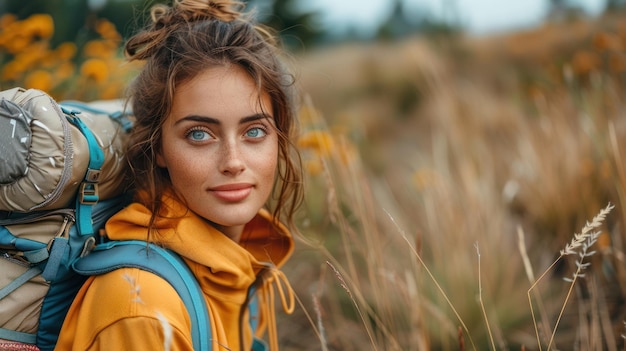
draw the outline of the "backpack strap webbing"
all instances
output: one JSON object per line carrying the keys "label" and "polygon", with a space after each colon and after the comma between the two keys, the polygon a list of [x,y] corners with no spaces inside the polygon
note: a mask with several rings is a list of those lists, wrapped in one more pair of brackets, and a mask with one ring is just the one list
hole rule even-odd
{"label": "backpack strap webbing", "polygon": [[87,126],[77,115],[80,111],[71,110],[61,107],[69,122],[76,126],[84,136],[88,144],[89,152],[89,161],[86,173],[77,195],[76,202],[76,213],[78,229],[81,236],[94,235],[91,214],[92,216],[92,206],[99,201],[98,183],[105,156],[103,151],[100,147],[95,136]]}
{"label": "backpack strap webbing", "polygon": [[66,100],[59,103],[61,107],[63,107],[76,109],[88,112],[94,114],[107,115],[113,120],[117,122],[122,128],[125,132],[129,132],[133,126],[133,121],[129,117],[132,113],[120,110],[112,111],[108,111],[104,109],[96,107],[90,104],[80,101],[70,100]]}
{"label": "backpack strap webbing", "polygon": [[[41,270],[38,266],[34,266],[27,270],[21,275],[6,286],[0,289],[0,299],[2,299],[34,277],[41,274]],[[36,334],[32,333],[21,332],[9,329],[4,328],[0,328],[0,339],[11,340],[17,341],[23,343],[31,344],[35,344],[36,340]]]}
{"label": "backpack strap webbing", "polygon": [[110,272],[120,268],[137,268],[154,274],[169,282],[181,298],[185,305],[191,321],[191,328],[194,350],[201,351],[210,351],[212,337],[208,309],[199,285],[195,277],[181,257],[172,251],[144,241],[130,240],[128,241],[111,241],[100,244],[89,254],[75,263],[74,268],[77,273],[85,275],[98,275]]}

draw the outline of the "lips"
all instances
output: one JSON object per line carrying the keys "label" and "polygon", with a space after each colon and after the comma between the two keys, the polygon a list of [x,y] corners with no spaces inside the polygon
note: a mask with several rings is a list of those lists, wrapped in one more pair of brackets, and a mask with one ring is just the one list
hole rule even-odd
{"label": "lips", "polygon": [[238,183],[236,184],[227,184],[211,188],[210,190],[215,196],[223,201],[228,202],[239,202],[243,200],[249,196],[253,188],[252,184],[246,183]]}

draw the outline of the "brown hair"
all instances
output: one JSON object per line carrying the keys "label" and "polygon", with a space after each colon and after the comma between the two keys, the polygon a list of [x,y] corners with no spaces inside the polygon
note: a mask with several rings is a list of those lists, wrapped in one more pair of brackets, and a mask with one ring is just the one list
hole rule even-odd
{"label": "brown hair", "polygon": [[284,213],[284,223],[293,228],[293,216],[302,199],[302,178],[300,160],[292,142],[296,132],[296,120],[293,77],[287,73],[281,61],[276,39],[267,29],[253,23],[250,18],[242,14],[243,4],[236,1],[174,0],[172,6],[156,5],[151,9],[151,25],[129,39],[125,47],[125,52],[129,60],[145,60],[145,65],[130,87],[129,93],[136,120],[127,155],[134,187],[142,194],[140,201],[152,210],[152,223],[161,208],[161,196],[171,185],[167,172],[156,165],[156,156],[160,146],[162,126],[171,109],[173,97],[176,88],[207,68],[231,64],[239,65],[255,80],[260,97],[262,92],[269,95],[279,136],[279,153],[278,182],[274,188],[274,217],[277,222]]}

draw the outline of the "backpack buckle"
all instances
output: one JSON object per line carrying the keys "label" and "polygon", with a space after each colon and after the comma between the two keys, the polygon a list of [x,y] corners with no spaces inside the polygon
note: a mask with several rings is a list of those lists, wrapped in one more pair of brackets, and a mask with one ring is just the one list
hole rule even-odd
{"label": "backpack buckle", "polygon": [[88,169],[87,171],[84,179],[88,182],[94,182],[92,183],[98,182],[99,178],[100,178],[101,170],[99,169]]}
{"label": "backpack buckle", "polygon": [[79,194],[79,200],[81,204],[91,205],[95,205],[99,200],[98,189],[98,184],[96,183],[83,182],[80,189]]}

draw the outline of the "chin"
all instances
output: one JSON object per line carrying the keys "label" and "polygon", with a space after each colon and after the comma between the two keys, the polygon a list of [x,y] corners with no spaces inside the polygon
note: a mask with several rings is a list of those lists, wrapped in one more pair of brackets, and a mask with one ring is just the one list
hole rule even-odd
{"label": "chin", "polygon": [[234,215],[228,216],[224,216],[217,218],[214,222],[221,226],[228,227],[241,226],[245,225],[253,219],[259,211],[250,214]]}

